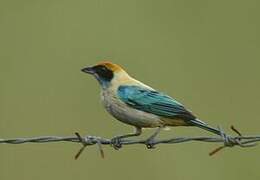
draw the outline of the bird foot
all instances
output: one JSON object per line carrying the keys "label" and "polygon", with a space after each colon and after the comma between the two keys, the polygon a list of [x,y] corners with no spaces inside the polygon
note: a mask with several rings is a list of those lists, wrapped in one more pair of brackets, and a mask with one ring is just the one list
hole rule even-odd
{"label": "bird foot", "polygon": [[116,150],[120,150],[118,149],[122,148],[121,138],[117,136],[116,136],[112,138],[111,141],[111,146]]}
{"label": "bird foot", "polygon": [[155,139],[147,139],[145,142],[146,147],[149,149],[155,149],[156,148],[155,145],[156,144],[154,140]]}

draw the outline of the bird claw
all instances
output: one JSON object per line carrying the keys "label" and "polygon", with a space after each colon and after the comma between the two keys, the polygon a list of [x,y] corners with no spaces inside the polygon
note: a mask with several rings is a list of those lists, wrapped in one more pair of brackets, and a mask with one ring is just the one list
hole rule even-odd
{"label": "bird claw", "polygon": [[118,149],[122,148],[121,138],[116,136],[117,137],[113,137],[111,140],[111,143],[112,147],[116,150],[120,150]]}
{"label": "bird claw", "polygon": [[146,140],[145,144],[148,149],[155,149],[156,147],[155,148],[155,143],[153,139],[149,139],[147,140]]}

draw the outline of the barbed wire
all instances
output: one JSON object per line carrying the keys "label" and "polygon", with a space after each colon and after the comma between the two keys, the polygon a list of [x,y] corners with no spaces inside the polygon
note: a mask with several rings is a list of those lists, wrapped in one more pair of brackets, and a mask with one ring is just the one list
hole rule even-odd
{"label": "barbed wire", "polygon": [[[223,143],[223,145],[215,149],[208,154],[213,155],[222,149],[226,147],[231,147],[238,146],[243,148],[248,147],[257,146],[256,142],[260,141],[260,135],[250,136],[243,136],[238,130],[231,126],[231,129],[239,135],[235,136],[228,136],[219,128],[221,132],[221,136],[211,137],[204,137],[200,136],[196,137],[179,137],[160,140],[155,140],[148,145],[153,147],[158,144],[171,144],[189,142],[193,141],[197,141],[215,143]],[[0,144],[13,144],[34,143],[38,143],[61,142],[66,142],[81,143],[83,146],[75,156],[75,159],[77,159],[83,151],[85,147],[93,145],[97,145],[100,152],[102,158],[104,158],[104,152],[101,145],[113,145],[113,140],[96,136],[82,136],[78,133],[75,133],[76,136],[61,137],[57,136],[46,136],[27,138],[0,139]],[[147,145],[147,140],[136,140],[124,139],[119,144],[123,145],[144,144]]]}

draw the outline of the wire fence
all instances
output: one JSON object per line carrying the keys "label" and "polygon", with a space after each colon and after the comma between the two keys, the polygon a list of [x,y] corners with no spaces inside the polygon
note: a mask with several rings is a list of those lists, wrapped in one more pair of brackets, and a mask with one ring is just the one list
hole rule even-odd
{"label": "wire fence", "polygon": [[[211,137],[204,137],[200,136],[196,137],[178,137],[167,139],[159,140],[155,140],[149,144],[153,147],[158,144],[172,144],[188,142],[194,141],[198,141],[211,143],[220,143],[224,144],[209,153],[209,155],[213,155],[222,149],[226,147],[231,147],[238,146],[243,148],[257,146],[256,142],[260,141],[260,135],[250,136],[243,136],[238,130],[231,126],[231,128],[238,136],[228,136],[219,128],[222,132],[221,136]],[[82,136],[78,133],[75,133],[75,136],[62,137],[56,136],[46,136],[27,138],[0,139],[0,144],[12,144],[35,143],[39,143],[62,142],[68,142],[81,143],[83,146],[75,156],[75,159],[77,159],[83,151],[85,147],[93,145],[97,145],[100,152],[102,158],[104,158],[104,152],[101,145],[109,145],[113,146],[113,140],[96,136]],[[144,144],[147,145],[147,140],[137,140],[123,139],[119,144],[123,145]]]}

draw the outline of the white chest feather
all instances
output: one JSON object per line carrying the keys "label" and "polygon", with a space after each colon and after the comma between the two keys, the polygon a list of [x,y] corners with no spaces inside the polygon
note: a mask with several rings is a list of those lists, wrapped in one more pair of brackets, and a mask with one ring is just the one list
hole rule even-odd
{"label": "white chest feather", "polygon": [[159,117],[155,115],[131,108],[118,98],[117,93],[117,88],[109,88],[107,89],[102,91],[101,94],[102,103],[107,111],[118,120],[127,124],[128,124],[139,127],[156,127],[160,126],[162,122],[161,121]]}

